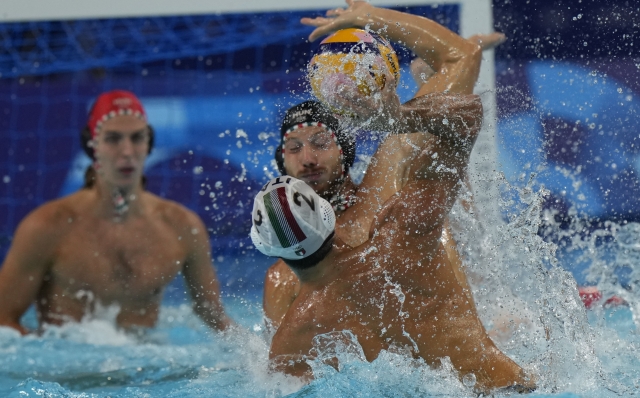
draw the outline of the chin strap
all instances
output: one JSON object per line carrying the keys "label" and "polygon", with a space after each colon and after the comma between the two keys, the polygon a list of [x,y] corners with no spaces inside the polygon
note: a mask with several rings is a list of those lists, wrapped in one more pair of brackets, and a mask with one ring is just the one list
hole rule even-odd
{"label": "chin strap", "polygon": [[344,211],[348,208],[353,206],[356,202],[357,198],[355,195],[348,194],[346,195],[340,194],[336,194],[330,198],[329,202],[333,208],[334,212],[340,212]]}
{"label": "chin strap", "polygon": [[128,202],[122,194],[119,189],[115,189],[112,195],[112,202],[114,206],[114,211],[117,216],[121,216],[125,214],[128,210],[129,206]]}

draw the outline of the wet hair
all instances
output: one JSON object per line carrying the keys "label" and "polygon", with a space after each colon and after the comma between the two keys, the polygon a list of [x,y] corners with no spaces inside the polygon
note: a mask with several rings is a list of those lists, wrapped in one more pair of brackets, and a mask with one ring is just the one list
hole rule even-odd
{"label": "wet hair", "polygon": [[302,259],[297,260],[293,260],[282,258],[283,261],[290,267],[295,270],[303,270],[311,268],[316,265],[325,258],[330,251],[332,249],[335,235],[335,230],[327,237],[319,249],[314,253]]}
{"label": "wet hair", "polygon": [[345,175],[353,164],[355,160],[356,143],[354,137],[350,134],[340,129],[339,122],[327,108],[318,101],[306,101],[288,109],[285,114],[281,127],[281,137],[280,142],[275,152],[275,158],[278,169],[283,176],[287,174],[284,166],[283,149],[283,140],[285,133],[297,125],[308,123],[319,122],[325,125],[335,133],[338,144],[342,150],[344,171]]}

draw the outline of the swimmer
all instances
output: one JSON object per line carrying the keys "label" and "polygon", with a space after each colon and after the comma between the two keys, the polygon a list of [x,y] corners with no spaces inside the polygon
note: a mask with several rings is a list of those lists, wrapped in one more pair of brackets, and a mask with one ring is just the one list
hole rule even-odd
{"label": "swimmer", "polygon": [[[307,102],[290,108],[286,113],[281,128],[281,143],[275,155],[280,173],[304,180],[320,195],[331,203],[337,216],[336,233],[346,242],[354,247],[366,241],[371,223],[380,206],[404,184],[405,172],[409,165],[405,158],[428,133],[389,135],[375,153],[362,183],[357,187],[347,173],[355,158],[355,141],[341,122],[315,102]],[[420,87],[413,100],[400,106],[394,85],[387,85],[382,93],[386,99],[381,103],[390,105],[395,109],[394,116],[381,120],[403,120],[401,133],[411,133],[422,130],[411,128],[411,120],[418,116],[424,120],[432,120],[435,129],[446,120],[437,108],[430,108],[428,94],[447,90],[451,93],[471,94],[479,72],[481,48],[492,48],[505,40],[503,34],[478,35],[466,40],[429,19],[372,6],[368,3],[348,1],[349,9],[328,11],[330,18],[302,19],[303,23],[318,27],[309,38],[313,40],[336,29],[348,27],[363,27],[368,24],[375,31],[388,24],[388,29],[378,32],[389,40],[416,44],[412,51],[421,56],[422,66],[430,65],[428,78]],[[294,273],[280,260],[270,267],[265,278],[263,305],[267,323],[276,329],[299,290],[299,282]],[[471,293],[450,231],[447,226],[443,232],[443,241],[458,278],[471,300]],[[371,110],[379,110],[379,105],[366,102],[366,97],[348,98],[345,105],[360,103],[364,105],[350,110],[366,119]],[[465,100],[452,98],[448,106],[465,108]],[[414,79],[426,71],[414,63]],[[382,125],[380,130],[387,131],[397,130],[397,126]],[[389,114],[390,110],[386,108],[380,113]],[[298,129],[298,123],[309,124]],[[328,138],[333,133],[335,140]]]}
{"label": "swimmer", "polygon": [[[444,222],[461,186],[471,150],[481,123],[482,109],[476,96],[475,111],[460,116],[467,127],[444,128],[434,132],[440,138],[413,157],[404,187],[383,205],[372,223],[369,241],[354,248],[341,239],[335,228],[335,216],[332,205],[302,181],[289,176],[278,177],[266,184],[254,200],[251,237],[254,244],[263,254],[281,258],[295,273],[300,282],[300,290],[272,340],[269,357],[275,370],[306,379],[313,377],[308,361],[314,359],[317,352],[314,342],[316,336],[348,331],[354,334],[368,362],[374,360],[381,351],[401,347],[413,357],[422,359],[431,366],[437,366],[448,356],[462,381],[479,393],[488,393],[499,388],[508,388],[523,392],[535,389],[535,384],[518,365],[500,351],[488,336],[476,312],[448,262],[441,238]],[[336,367],[337,357],[326,361]]]}
{"label": "swimmer", "polygon": [[122,328],[151,327],[156,323],[164,289],[178,273],[182,273],[193,301],[194,311],[214,330],[225,330],[231,324],[222,306],[219,286],[210,255],[210,246],[206,228],[197,215],[179,204],[159,198],[143,189],[143,165],[153,145],[153,132],[147,121],[143,106],[135,95],[126,91],[117,90],[104,93],[98,97],[89,115],[87,126],[81,134],[83,146],[94,162],[87,170],[84,188],[66,197],[42,205],[25,217],[16,230],[12,244],[0,270],[0,326],[12,327],[25,335],[28,331],[19,321],[31,304],[35,303],[40,326],[81,320],[98,306],[118,306],[120,310],[115,322]]}
{"label": "swimmer", "polygon": [[[397,137],[389,137],[376,152],[363,181],[359,186],[355,185],[348,172],[355,159],[355,139],[341,127],[339,121],[327,108],[317,101],[307,101],[289,109],[286,113],[281,128],[281,144],[276,151],[276,162],[282,175],[290,175],[304,181],[331,204],[336,215],[336,235],[355,248],[369,238],[363,234],[362,227],[357,221],[372,222],[372,215],[378,209],[366,205],[367,201],[378,204],[382,197],[390,197],[394,189],[402,183],[410,162],[406,158],[414,154],[413,147],[402,146],[403,152],[394,152],[389,156],[383,150],[397,149],[397,145],[388,145],[389,140],[397,144]],[[265,280],[263,306],[268,325],[276,330],[282,319],[299,292],[300,285],[297,276],[281,259],[268,268]],[[431,130],[444,126],[443,120],[456,113],[469,112],[474,105],[466,96],[439,95],[445,100],[439,102],[433,97],[422,99],[419,121],[429,120]],[[408,113],[407,120],[415,120]],[[384,171],[393,169],[394,173]]]}

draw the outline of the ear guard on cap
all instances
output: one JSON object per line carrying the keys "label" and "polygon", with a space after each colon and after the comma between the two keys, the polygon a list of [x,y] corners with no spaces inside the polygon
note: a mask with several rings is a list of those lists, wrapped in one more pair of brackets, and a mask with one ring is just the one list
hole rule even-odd
{"label": "ear guard on cap", "polygon": [[291,260],[298,260],[306,258],[314,254],[335,231],[335,214],[330,204],[318,195],[304,182],[288,176],[273,179],[263,187],[254,200],[254,205],[252,213],[252,226],[250,234],[252,241],[256,248],[266,255]]}
{"label": "ear guard on cap", "polygon": [[280,143],[277,147],[275,151],[275,159],[277,167],[279,171],[283,176],[287,174],[284,166],[284,160],[282,152],[282,143]]}

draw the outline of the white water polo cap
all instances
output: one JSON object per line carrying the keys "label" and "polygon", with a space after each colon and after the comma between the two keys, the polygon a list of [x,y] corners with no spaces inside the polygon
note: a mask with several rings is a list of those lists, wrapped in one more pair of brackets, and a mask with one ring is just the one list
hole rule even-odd
{"label": "white water polo cap", "polygon": [[291,260],[301,260],[313,255],[333,235],[335,228],[335,214],[329,202],[322,198],[310,187],[305,182],[289,176],[281,176],[270,181],[264,186],[255,198],[252,214],[252,226],[250,236],[256,248],[266,255]]}

